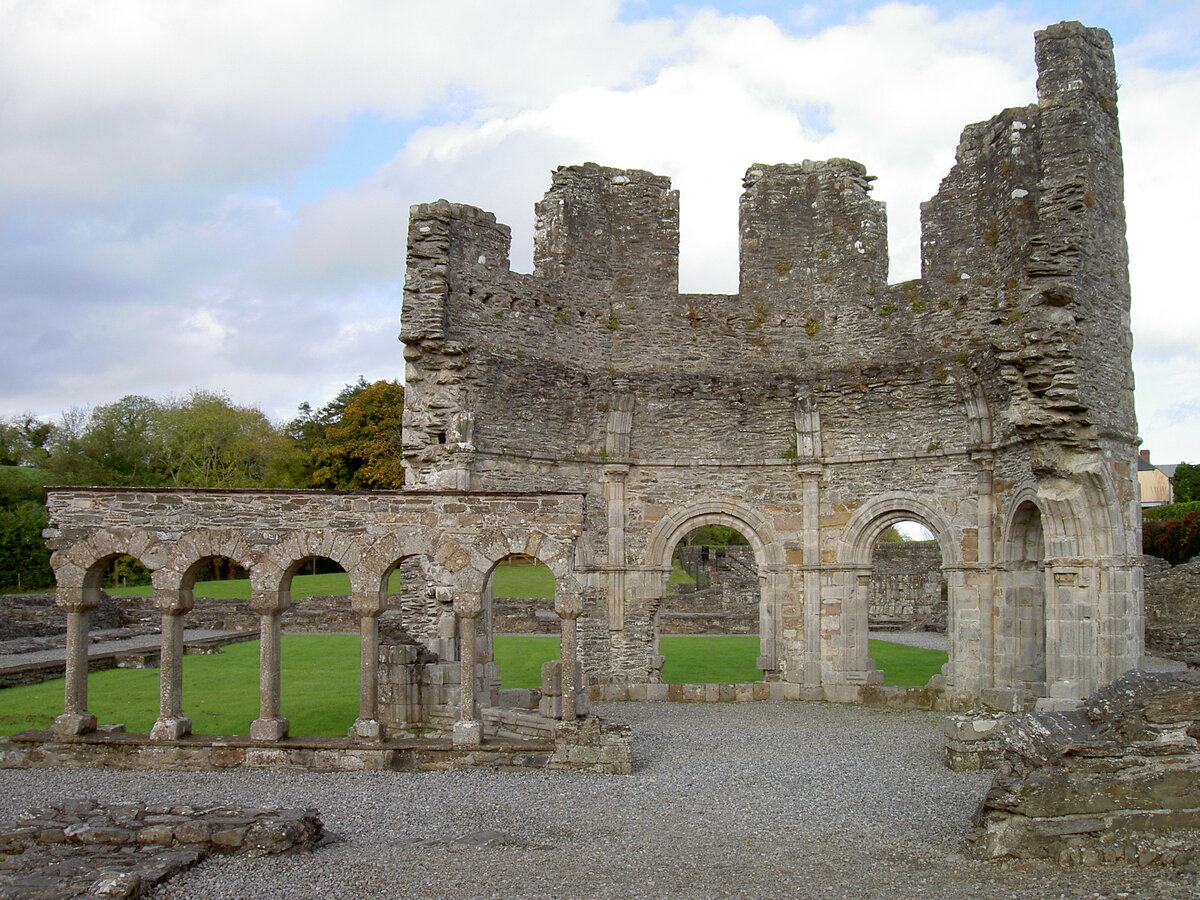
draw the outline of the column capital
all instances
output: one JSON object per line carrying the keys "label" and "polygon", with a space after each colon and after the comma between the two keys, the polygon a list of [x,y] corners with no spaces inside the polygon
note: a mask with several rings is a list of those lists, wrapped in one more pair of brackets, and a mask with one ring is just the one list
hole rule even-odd
{"label": "column capital", "polygon": [[180,615],[191,611],[194,607],[194,602],[190,591],[186,593],[178,590],[154,590],[152,598],[154,608],[159,612],[165,615]]}
{"label": "column capital", "polygon": [[290,608],[290,596],[281,591],[265,590],[253,590],[250,605],[255,612],[261,616],[278,615]]}

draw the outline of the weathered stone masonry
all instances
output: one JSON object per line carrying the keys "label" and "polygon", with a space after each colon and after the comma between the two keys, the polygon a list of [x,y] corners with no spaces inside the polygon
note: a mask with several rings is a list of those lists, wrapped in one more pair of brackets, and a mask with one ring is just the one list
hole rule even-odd
{"label": "weathered stone masonry", "polygon": [[953,169],[923,210],[923,276],[917,281],[888,285],[885,216],[863,165],[847,160],[750,167],[740,208],[741,276],[736,296],[678,293],[678,196],[664,177],[589,164],[558,169],[537,213],[534,274],[509,271],[509,230],[481,209],[442,201],[413,207],[403,323],[407,387],[404,435],[408,482],[415,489],[553,488],[583,493],[589,526],[575,555],[584,606],[578,629],[584,667],[601,682],[655,682],[660,670],[655,623],[677,539],[703,523],[729,524],[750,538],[760,575],[761,664],[768,680],[801,684],[804,696],[851,700],[881,678],[866,651],[872,548],[882,529],[903,518],[923,522],[938,539],[948,594],[950,654],[943,685],[951,698],[989,697],[1006,705],[1048,695],[1077,699],[1139,663],[1142,617],[1122,170],[1111,40],[1103,31],[1065,22],[1037,34],[1038,102],[965,129]]}
{"label": "weathered stone masonry", "polygon": [[[740,289],[734,296],[678,293],[678,196],[665,177],[589,164],[558,169],[538,211],[534,274],[508,269],[509,230],[482,209],[441,201],[412,208],[402,328],[407,388],[404,417],[405,491],[375,493],[78,489],[52,491],[49,501],[58,599],[70,622],[66,706],[53,731],[61,743],[104,742],[87,707],[85,638],[105,562],[127,552],[150,567],[162,623],[162,707],[148,747],[113,737],[107,759],[212,764],[222,749],[197,750],[181,700],[180,639],[200,561],[224,555],[248,568],[262,634],[261,709],[238,759],[326,766],[401,766],[386,745],[388,731],[441,726],[473,760],[489,760],[486,739],[511,741],[500,765],[529,753],[546,763],[629,771],[628,738],[582,714],[582,666],[602,697],[661,681],[657,624],[676,542],[699,525],[731,525],[748,538],[759,580],[758,621],[766,683],[754,695],[852,701],[881,694],[881,675],[868,655],[867,632],[875,540],[893,522],[917,519],[937,538],[946,593],[950,661],[928,690],[948,706],[982,699],[1013,710],[1039,698],[1078,700],[1138,664],[1142,650],[1142,589],[1121,158],[1111,40],[1105,32],[1065,22],[1037,34],[1038,102],[965,129],[954,167],[923,211],[922,279],[888,285],[885,215],[863,166],[847,159],[750,167],[740,208]],[[279,628],[293,573],[310,556],[330,556],[348,571],[362,638],[360,713],[347,747],[290,743],[278,692]],[[546,668],[541,696],[506,705],[490,662],[490,571],[512,553],[535,557],[554,570],[563,659]],[[379,644],[388,573],[399,564],[419,573],[427,589],[402,607],[405,632],[435,654]]]}

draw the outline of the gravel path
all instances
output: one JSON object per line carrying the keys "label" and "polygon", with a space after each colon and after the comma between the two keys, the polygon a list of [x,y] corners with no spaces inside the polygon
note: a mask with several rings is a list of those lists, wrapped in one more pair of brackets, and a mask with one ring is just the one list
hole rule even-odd
{"label": "gravel path", "polygon": [[0,819],[9,821],[25,808],[65,797],[128,798],[317,807],[328,829],[342,838],[314,854],[261,860],[225,859],[206,863],[159,888],[155,898],[423,898],[762,898],[819,898],[823,900],[937,898],[1200,898],[1197,876],[1164,868],[1139,870],[1113,865],[1084,870],[1061,870],[1045,862],[980,863],[961,856],[962,830],[991,776],[947,771],[940,763],[940,715],[795,702],[727,704],[608,704],[602,714],[634,724],[636,771],[632,776],[588,776],[568,773],[306,774],[260,771],[217,773],[132,773],[108,770],[0,770]]}
{"label": "gravel path", "polygon": [[869,631],[869,637],[871,638],[914,647],[946,651],[948,647],[948,639],[946,635],[938,632],[906,632],[884,631]]}

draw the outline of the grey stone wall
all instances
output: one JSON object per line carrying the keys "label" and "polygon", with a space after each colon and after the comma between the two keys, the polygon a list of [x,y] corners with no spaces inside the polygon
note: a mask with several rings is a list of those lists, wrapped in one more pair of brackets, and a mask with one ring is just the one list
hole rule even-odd
{"label": "grey stone wall", "polygon": [[509,230],[481,209],[441,201],[413,206],[402,333],[406,364],[405,452],[408,484],[416,488],[529,488],[579,491],[587,522],[575,568],[585,592],[578,636],[584,665],[600,682],[657,681],[660,665],[655,624],[675,541],[699,524],[726,523],[749,537],[762,580],[760,630],[765,678],[821,687],[830,698],[854,698],[880,678],[867,652],[872,546],[880,531],[900,519],[920,520],[935,534],[945,566],[950,654],[945,685],[964,697],[991,690],[1082,696],[1137,663],[1142,625],[1126,255],[1114,65],[1108,33],[1065,22],[1037,34],[1038,102],[964,129],[954,167],[922,211],[922,278],[888,285],[885,213],[863,164],[844,159],[750,166],[740,207],[741,270],[738,294],[678,293],[678,195],[661,175],[589,164],[559,168],[538,210],[534,274],[508,271]]}
{"label": "grey stone wall", "polygon": [[874,566],[870,583],[870,617],[902,618],[914,622],[944,613],[946,608],[945,581],[941,572],[941,553],[936,543],[920,542],[881,543],[876,546],[873,560]]}
{"label": "grey stone wall", "polygon": [[1154,557],[1147,557],[1147,570],[1145,582],[1146,624],[1146,644],[1149,651],[1158,655],[1186,662],[1195,667],[1200,667],[1200,556],[1174,567],[1165,561]]}

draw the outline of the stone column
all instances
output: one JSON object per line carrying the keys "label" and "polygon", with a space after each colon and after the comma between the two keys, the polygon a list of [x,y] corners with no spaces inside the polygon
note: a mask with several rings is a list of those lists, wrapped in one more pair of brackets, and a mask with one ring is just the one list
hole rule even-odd
{"label": "stone column", "polygon": [[356,596],[353,601],[354,610],[360,617],[360,681],[359,714],[349,731],[349,737],[372,741],[382,741],[386,735],[384,725],[380,722],[378,714],[379,682],[379,650],[378,617],[383,610],[377,597],[360,598]]}
{"label": "stone column", "polygon": [[822,609],[820,527],[820,467],[811,465],[798,470],[802,483],[802,526],[803,544],[801,551],[803,570],[803,608],[802,612],[804,657],[800,671],[789,671],[788,680],[814,687],[821,683],[821,664],[822,652],[821,633]]}
{"label": "stone column", "polygon": [[452,741],[455,746],[480,746],[482,739],[482,725],[477,714],[476,680],[476,628],[478,615],[482,611],[477,607],[467,610],[460,607],[458,611],[458,626],[460,646],[460,697],[458,719],[453,725]]}
{"label": "stone column", "polygon": [[255,591],[252,605],[260,617],[260,671],[259,675],[260,707],[259,717],[250,724],[250,736],[252,740],[265,742],[278,741],[288,736],[289,721],[280,715],[280,615],[288,608],[290,599],[284,592]]}
{"label": "stone column", "polygon": [[564,613],[560,611],[561,622],[560,657],[562,664],[562,721],[573,721],[577,716],[577,691],[579,687],[576,680],[578,672],[577,635],[577,620],[580,613],[571,608]]}
{"label": "stone column", "polygon": [[[979,686],[982,690],[996,687],[995,609],[996,579],[994,540],[995,501],[993,487],[992,459],[990,455],[976,460],[982,467],[977,476],[977,532],[978,536],[980,641],[979,662]],[[966,648],[955,648],[960,652]]]}
{"label": "stone column", "polygon": [[183,674],[182,670],[184,618],[187,612],[192,608],[191,603],[179,596],[180,592],[155,590],[155,606],[161,613],[160,690],[160,706],[159,715],[150,732],[151,740],[177,740],[191,732],[192,724],[191,719],[183,715],[182,706]]}
{"label": "stone column", "polygon": [[87,710],[88,694],[88,656],[90,613],[98,604],[96,599],[87,595],[93,592],[83,590],[71,592],[77,595],[67,600],[60,596],[57,604],[67,611],[67,632],[64,712],[54,720],[50,730],[55,734],[63,736],[83,734],[95,730],[97,723],[96,717]]}
{"label": "stone column", "polygon": [[625,532],[626,518],[626,481],[629,471],[629,465],[609,465],[604,468],[604,492],[607,508],[609,629],[613,631],[622,631],[624,627],[624,616],[626,596],[626,560],[625,556],[626,536]]}

